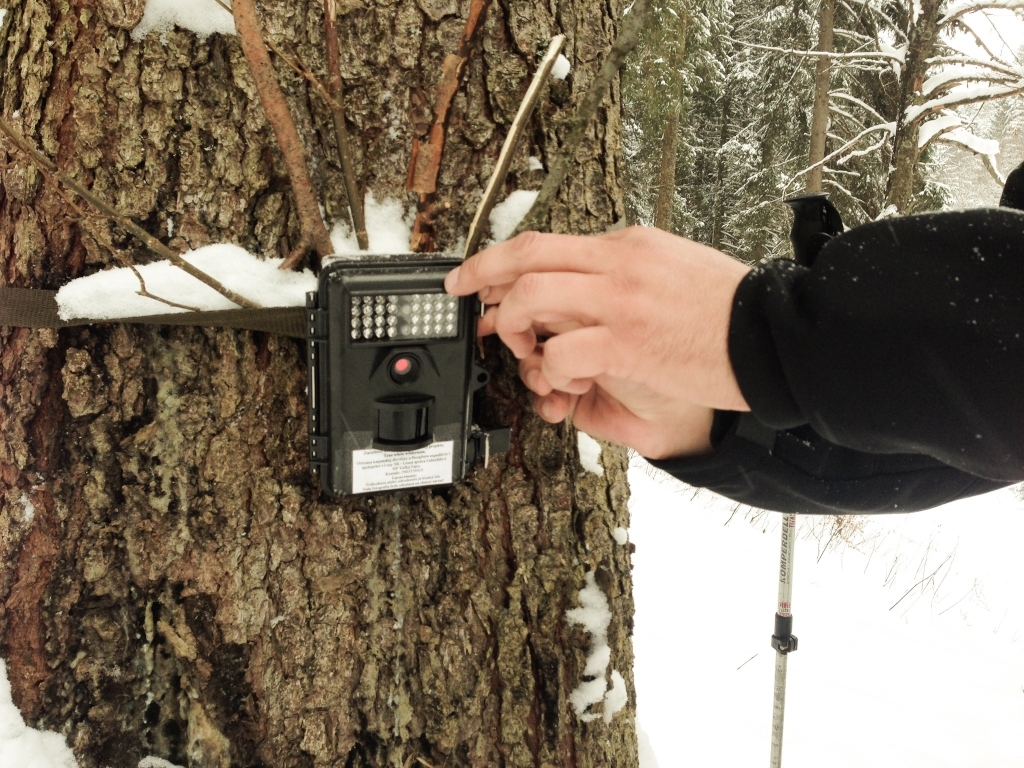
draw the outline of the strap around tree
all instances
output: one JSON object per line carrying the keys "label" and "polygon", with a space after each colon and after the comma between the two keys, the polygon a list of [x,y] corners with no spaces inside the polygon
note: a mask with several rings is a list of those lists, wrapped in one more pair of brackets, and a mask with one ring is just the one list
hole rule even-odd
{"label": "strap around tree", "polygon": [[105,323],[117,323],[219,327],[275,333],[305,339],[305,307],[280,307],[176,313],[96,320],[87,318],[63,320],[59,317],[56,299],[56,291],[10,287],[0,287],[0,326],[39,328],[57,328]]}

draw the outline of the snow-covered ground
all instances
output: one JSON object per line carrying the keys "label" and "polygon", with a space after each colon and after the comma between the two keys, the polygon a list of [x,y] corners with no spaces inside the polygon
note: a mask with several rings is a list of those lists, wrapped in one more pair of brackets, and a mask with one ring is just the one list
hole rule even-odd
{"label": "snow-covered ground", "polygon": [[[851,768],[877,764],[892,768],[1019,768],[1024,765],[1024,621],[1024,505],[1008,490],[923,513],[868,518],[851,545],[828,546],[830,518],[800,518],[794,577],[793,614],[800,649],[790,657],[783,757],[784,768]],[[753,523],[723,500],[633,468],[630,475],[633,493],[630,538],[634,544],[638,720],[654,750],[645,767],[769,765],[774,653],[769,644],[777,594],[780,515],[767,513]]]}

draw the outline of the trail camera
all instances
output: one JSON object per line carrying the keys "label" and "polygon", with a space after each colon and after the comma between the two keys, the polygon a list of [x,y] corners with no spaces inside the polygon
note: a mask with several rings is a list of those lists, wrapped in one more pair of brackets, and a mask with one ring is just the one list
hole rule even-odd
{"label": "trail camera", "polygon": [[407,488],[450,484],[462,479],[475,459],[508,448],[509,430],[483,430],[472,423],[473,394],[487,383],[488,373],[475,363],[475,321],[479,304],[475,296],[459,298],[444,293],[443,277],[461,261],[436,255],[407,254],[334,262],[321,271],[317,292],[307,294],[307,350],[309,365],[310,460],[326,494],[334,497]]}

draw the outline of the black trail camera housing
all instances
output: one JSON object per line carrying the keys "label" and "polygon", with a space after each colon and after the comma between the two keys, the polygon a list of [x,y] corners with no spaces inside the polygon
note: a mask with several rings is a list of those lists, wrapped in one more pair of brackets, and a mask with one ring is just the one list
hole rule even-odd
{"label": "black trail camera housing", "polygon": [[459,298],[446,294],[443,287],[444,276],[462,260],[435,254],[398,254],[332,262],[321,271],[317,292],[307,294],[307,336],[310,451],[312,466],[326,494],[333,497],[447,484],[461,480],[474,460],[508,448],[509,429],[484,431],[472,423],[473,394],[487,383],[489,374],[475,363],[475,322],[480,305],[475,296]]}

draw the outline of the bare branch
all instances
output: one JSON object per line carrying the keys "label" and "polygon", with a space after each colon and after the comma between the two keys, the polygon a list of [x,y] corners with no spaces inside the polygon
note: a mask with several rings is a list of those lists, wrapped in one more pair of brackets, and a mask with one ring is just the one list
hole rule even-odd
{"label": "bare branch", "polygon": [[979,47],[986,52],[990,58],[997,61],[1002,59],[994,53],[984,41],[980,35],[961,17],[958,21],[958,25],[967,31],[973,38],[976,44]]}
{"label": "bare branch", "polygon": [[55,177],[58,181],[105,215],[126,229],[152,251],[227,298],[240,306],[248,308],[259,308],[258,304],[232,291],[211,276],[197,268],[134,222],[85,188],[75,180],[61,173],[52,162],[30,144],[4,119],[0,116],[0,130],[11,139],[20,150],[25,153],[40,170]]}
{"label": "bare branch", "polygon": [[787,184],[787,188],[793,181],[807,173],[814,167],[825,164],[836,157],[843,154],[857,143],[861,139],[870,134],[878,131],[883,130],[891,134],[895,132],[895,123],[884,123],[867,128],[860,133],[841,147],[828,155],[817,163],[801,170],[792,177]]}
{"label": "bare branch", "polygon": [[287,54],[268,36],[265,41],[272,51],[296,74],[309,82],[332,110],[337,106],[334,100],[320,80],[297,61]]}
{"label": "bare branch", "polygon": [[328,74],[328,86],[331,98],[331,107],[339,156],[353,228],[359,248],[364,251],[369,249],[368,237],[363,208],[363,201],[357,184],[344,110],[344,91],[340,65],[340,47],[336,23],[337,9],[336,0],[324,0],[324,20]]}
{"label": "bare branch", "polygon": [[965,15],[971,13],[988,10],[1017,10],[1024,9],[1024,0],[989,0],[989,2],[966,2],[949,9],[945,15],[937,22],[940,28],[955,22]]}
{"label": "bare branch", "polygon": [[951,56],[938,56],[927,59],[926,63],[930,65],[951,65],[972,66],[991,69],[1002,74],[1014,77],[1021,77],[1021,71],[1010,64],[1000,59],[990,60],[977,59],[962,55],[953,55]]}
{"label": "bare branch", "polygon": [[257,90],[267,118],[273,129],[289,176],[302,228],[313,244],[321,259],[334,251],[314,191],[301,139],[277,79],[277,75],[269,56],[253,0],[233,0],[232,10],[244,55],[250,67]]}
{"label": "bare branch", "polygon": [[740,46],[754,49],[800,56],[817,58],[824,57],[840,60],[872,59],[896,61],[903,65],[903,61],[898,56],[880,51],[873,51],[838,53],[825,53],[813,50],[787,49],[779,47],[761,45],[733,39],[727,37],[726,39]]}
{"label": "bare branch", "polygon": [[630,11],[623,19],[619,34],[611,47],[590,87],[567,126],[567,135],[559,153],[552,164],[536,200],[530,210],[512,235],[540,226],[569,169],[569,163],[574,160],[585,131],[629,52],[634,48],[650,14],[650,0],[635,0]]}
{"label": "bare branch", "polygon": [[131,263],[120,253],[115,253],[115,255],[122,264],[133,272],[140,285],[140,290],[136,292],[137,295],[154,300],[169,306],[182,309],[193,312],[201,312],[200,308],[182,304],[154,295],[148,291],[143,276],[136,266]]}
{"label": "bare branch", "polygon": [[995,182],[1001,187],[1006,184],[1006,180],[999,170],[993,155],[978,151],[967,143],[958,140],[954,137],[945,134],[949,132],[942,132],[932,140],[942,143],[955,146],[972,154],[981,158],[984,166]]}
{"label": "bare branch", "polygon": [[851,94],[841,91],[837,91],[830,94],[831,98],[841,99],[864,109],[872,115],[876,119],[885,123],[885,118],[872,107],[863,101],[855,97]]}
{"label": "bare branch", "polygon": [[1017,83],[1017,87],[1009,86],[995,86],[985,89],[980,92],[971,92],[961,95],[950,93],[944,96],[907,109],[905,121],[907,125],[921,121],[932,113],[957,106],[961,106],[1018,95],[1024,92],[1024,84]]}
{"label": "bare branch", "polygon": [[531,117],[543,87],[564,43],[565,35],[558,35],[552,39],[547,52],[541,61],[521,103],[504,142],[495,168],[489,180],[469,230],[463,258],[467,258],[475,253],[483,233],[483,224],[492,210],[508,172],[516,146]]}

